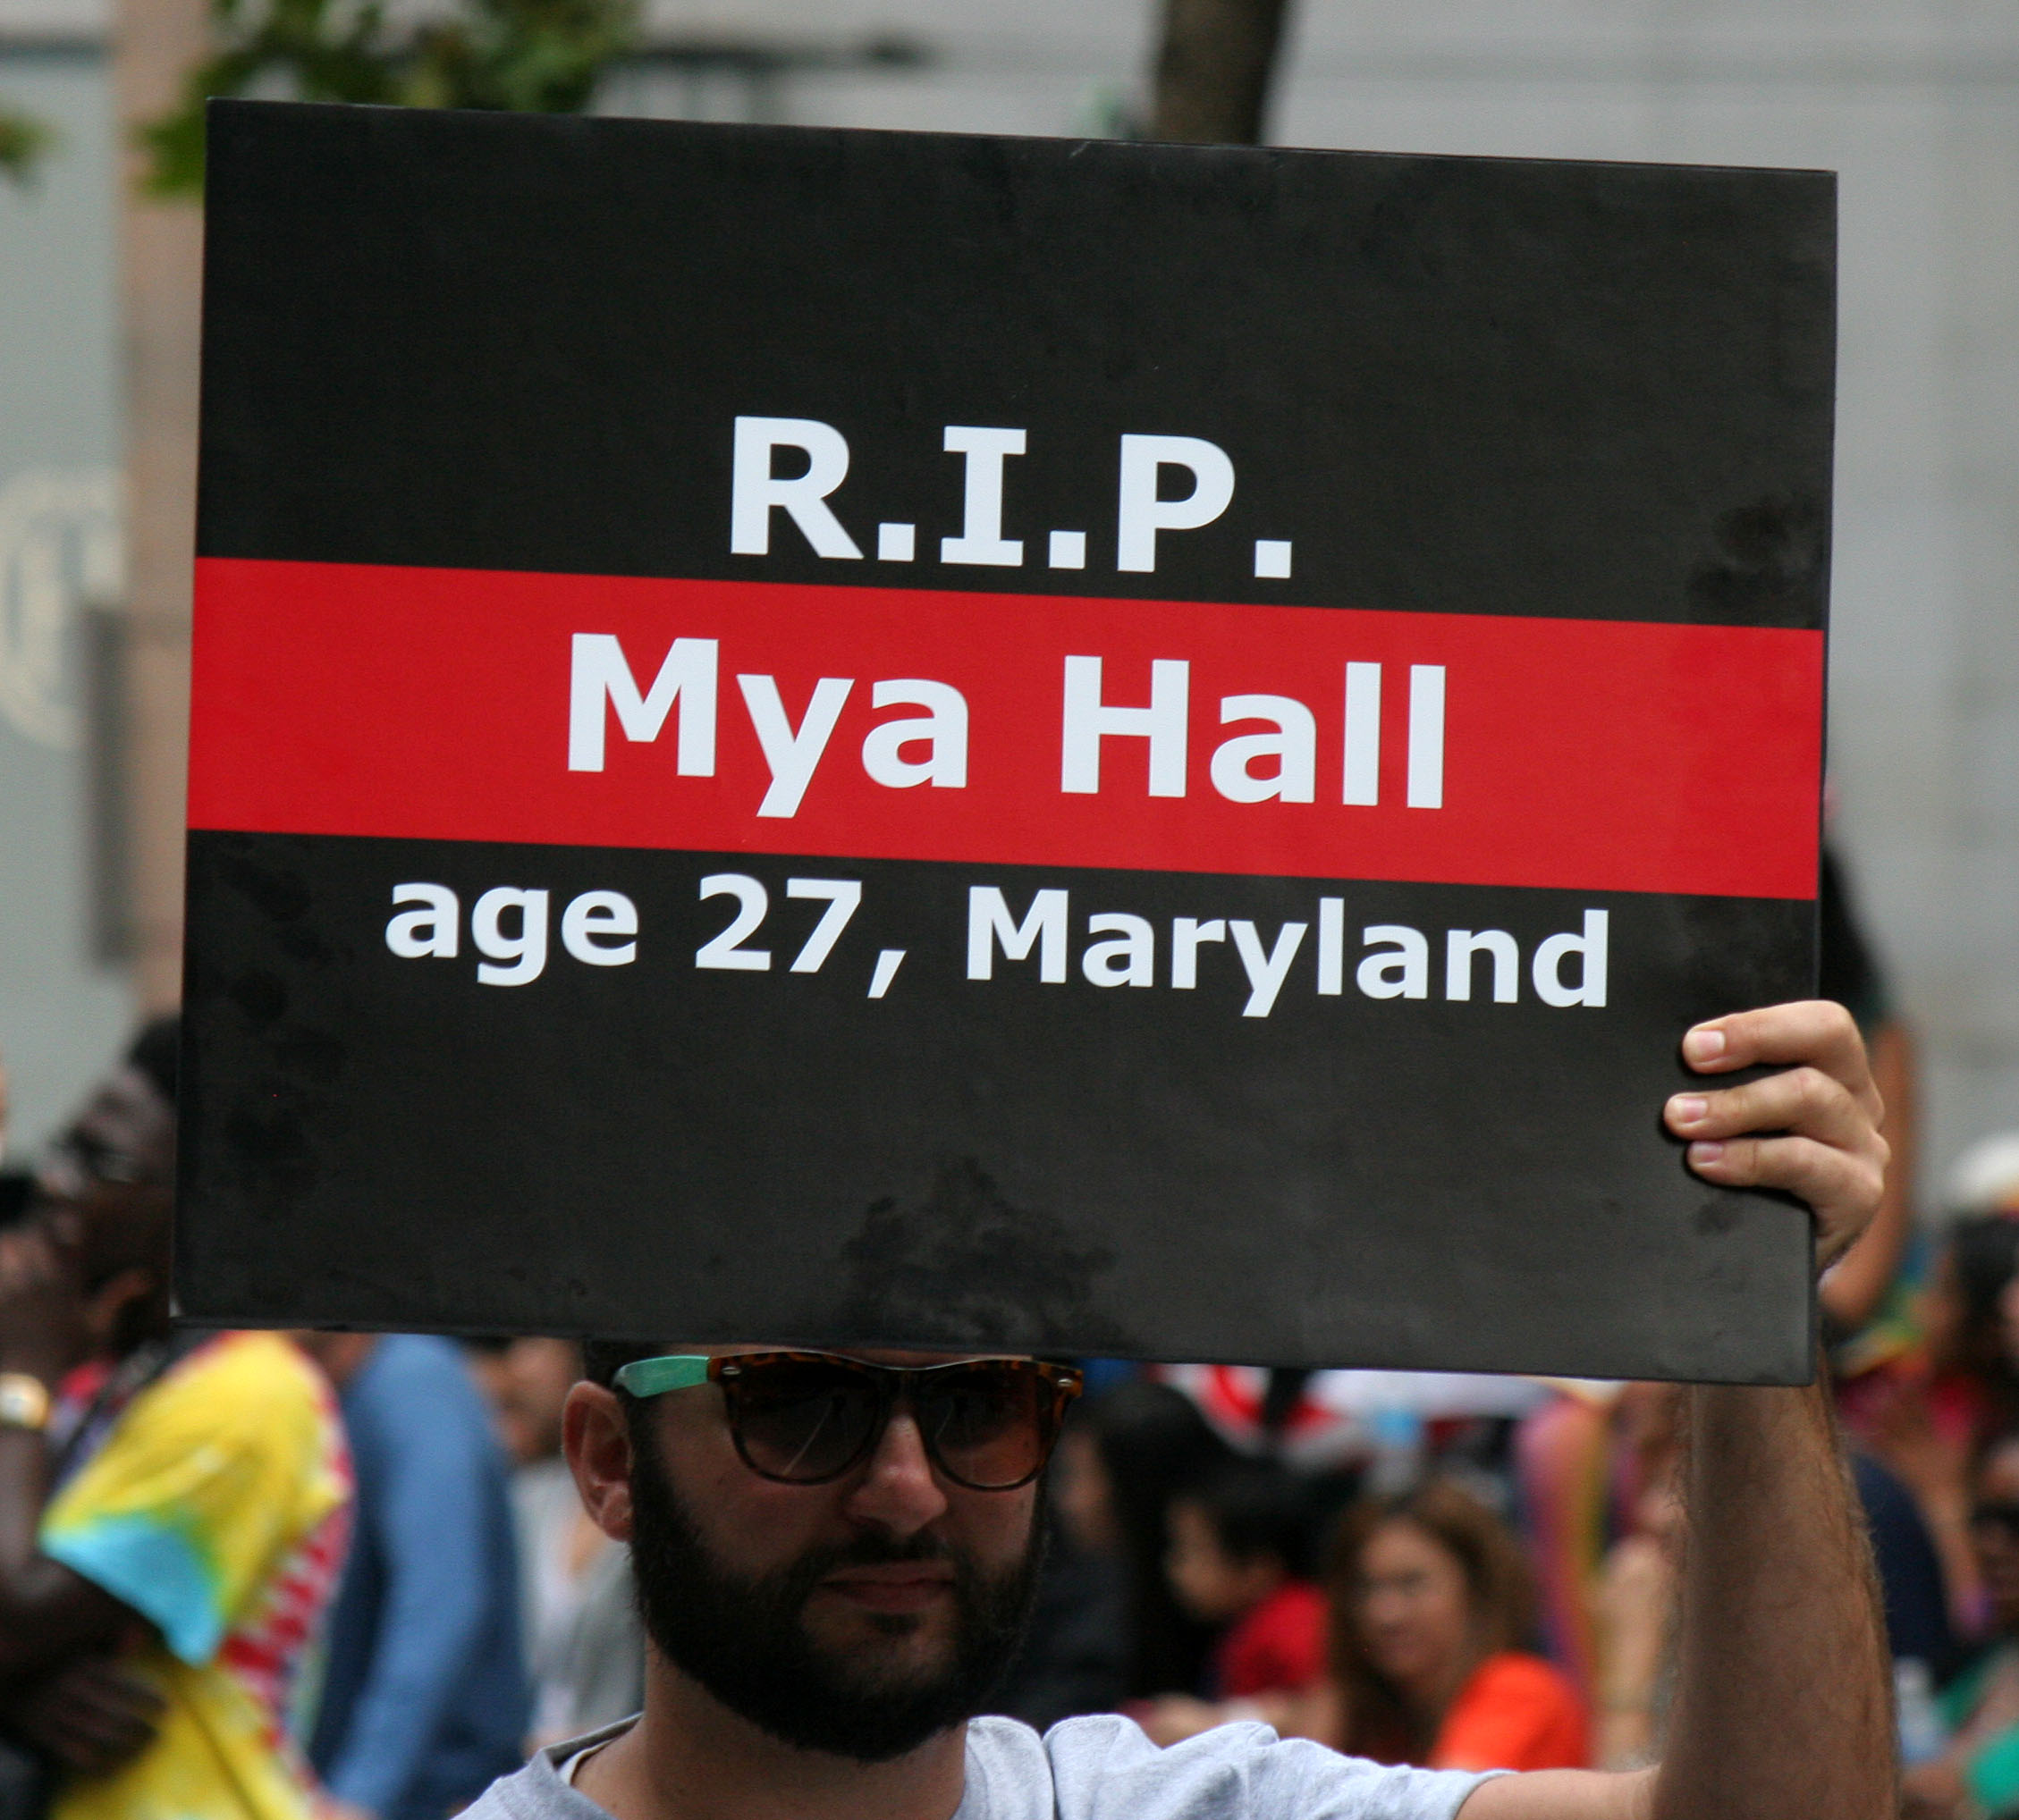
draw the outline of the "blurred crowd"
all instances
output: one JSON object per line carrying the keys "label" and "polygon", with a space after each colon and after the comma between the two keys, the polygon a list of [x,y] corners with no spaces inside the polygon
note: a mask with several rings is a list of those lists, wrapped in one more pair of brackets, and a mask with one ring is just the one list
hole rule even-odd
{"label": "blurred crowd", "polygon": [[[150,1025],[33,1173],[0,1177],[0,1820],[165,1811],[427,1820],[454,1812],[536,1746],[586,1732],[638,1709],[645,1663],[627,1553],[583,1512],[562,1453],[563,1408],[582,1361],[574,1343],[553,1338],[193,1332],[173,1322],[168,1290],[178,1039],[171,1020]],[[1675,1387],[1427,1374],[1092,1362],[1046,1484],[1051,1538],[1034,1619],[995,1707],[1041,1727],[1073,1715],[1125,1710],[1163,1743],[1243,1719],[1377,1759],[1449,1767],[1634,1766],[1661,1751],[1685,1453]],[[1821,1286],[1824,1334],[1889,1624],[1911,1820],[2019,1815],[2019,1133],[1978,1144],[1949,1172],[1934,1219],[1914,1218],[1913,1053],[1832,869],[1824,897],[1824,990],[1856,1013],[1875,1056],[1899,1168],[1886,1212]]]}

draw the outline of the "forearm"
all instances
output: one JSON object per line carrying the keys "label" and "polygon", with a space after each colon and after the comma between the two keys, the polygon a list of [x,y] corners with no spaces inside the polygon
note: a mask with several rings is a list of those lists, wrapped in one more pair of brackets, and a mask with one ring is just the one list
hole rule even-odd
{"label": "forearm", "polygon": [[[133,1615],[105,1590],[41,1552],[41,1526],[52,1484],[52,1462],[45,1434],[22,1427],[0,1427],[0,1675],[14,1675],[38,1668],[60,1656],[113,1639]],[[29,1221],[0,1236],[0,1372],[35,1379],[51,1395],[67,1370],[82,1357],[84,1327],[73,1258],[56,1222]]]}
{"label": "forearm", "polygon": [[41,1435],[21,1428],[0,1428],[0,1674],[18,1674],[76,1648],[106,1639],[115,1631],[123,1609],[99,1589],[38,1552],[38,1531],[48,1487],[47,1449]]}
{"label": "forearm", "polygon": [[47,1446],[42,1435],[21,1428],[0,1428],[0,1589],[10,1582],[37,1557],[39,1524],[48,1489]]}
{"label": "forearm", "polygon": [[1821,1383],[1805,1389],[1704,1386],[1692,1392],[1687,1536],[1678,1630],[1678,1687],[1667,1756],[1653,1787],[1655,1820],[1879,1820],[1895,1812],[1896,1784],[1888,1667],[1868,1548]]}

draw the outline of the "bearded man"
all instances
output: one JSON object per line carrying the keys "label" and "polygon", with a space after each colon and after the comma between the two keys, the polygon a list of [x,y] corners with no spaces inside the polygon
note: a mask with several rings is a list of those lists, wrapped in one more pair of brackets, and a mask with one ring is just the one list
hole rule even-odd
{"label": "bearded man", "polygon": [[[1040,1477],[1077,1374],[1038,1359],[722,1347],[600,1346],[566,1407],[565,1451],[587,1510],[608,1535],[631,1543],[649,1645],[645,1708],[638,1719],[543,1753],[469,1809],[469,1820],[1876,1820],[1895,1811],[1888,1673],[1867,1558],[1822,1390],[1704,1386],[1691,1394],[1690,1521],[1669,1754],[1660,1766],[1626,1775],[1562,1770],[1499,1777],[1379,1766],[1248,1725],[1227,1725],[1162,1751],[1119,1715],[1067,1720],[1045,1734],[979,1713],[1011,1653],[1035,1575]],[[1783,1071],[1734,1087],[1676,1095],[1663,1116],[1705,1181],[1789,1192],[1814,1210],[1820,1266],[1842,1255],[1880,1204],[1885,1159],[1878,1101],[1856,1028],[1840,1007],[1811,1001],[1719,1019],[1688,1033],[1684,1058],[1702,1074],[1775,1064]]]}

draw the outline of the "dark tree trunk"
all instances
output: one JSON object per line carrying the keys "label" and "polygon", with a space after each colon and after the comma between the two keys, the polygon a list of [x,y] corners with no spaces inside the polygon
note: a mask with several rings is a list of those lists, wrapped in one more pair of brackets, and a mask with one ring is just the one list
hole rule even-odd
{"label": "dark tree trunk", "polygon": [[1259,143],[1272,69],[1287,0],[1165,0],[1164,35],[1156,71],[1155,102],[1150,137],[1162,140],[1223,143]]}

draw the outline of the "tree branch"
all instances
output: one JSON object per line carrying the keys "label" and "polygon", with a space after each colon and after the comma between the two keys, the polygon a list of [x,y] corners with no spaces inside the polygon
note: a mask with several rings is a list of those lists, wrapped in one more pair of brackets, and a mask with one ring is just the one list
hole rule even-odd
{"label": "tree branch", "polygon": [[1166,0],[1164,33],[1156,71],[1154,109],[1150,136],[1155,139],[1216,143],[1260,143],[1271,73],[1281,32],[1286,0]]}

